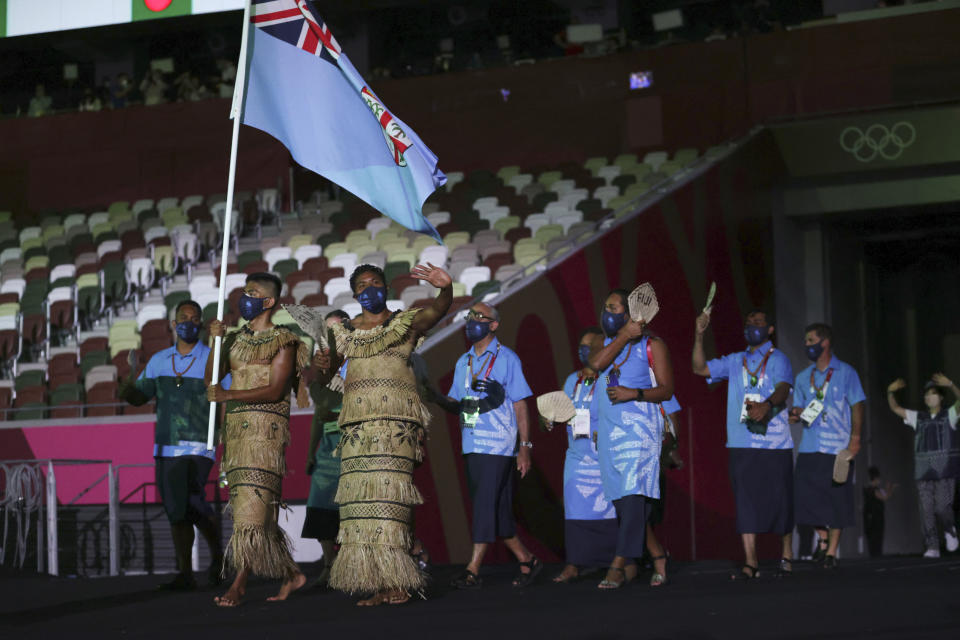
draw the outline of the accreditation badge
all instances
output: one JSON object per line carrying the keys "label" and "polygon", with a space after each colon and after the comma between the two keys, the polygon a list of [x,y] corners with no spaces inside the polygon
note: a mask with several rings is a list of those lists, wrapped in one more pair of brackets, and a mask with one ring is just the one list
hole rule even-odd
{"label": "accreditation badge", "polygon": [[479,398],[469,396],[464,398],[462,402],[461,423],[464,427],[473,428],[477,423],[479,416]]}
{"label": "accreditation badge", "polygon": [[574,439],[583,437],[590,438],[590,410],[585,408],[583,409],[577,409],[576,412],[573,423],[573,435]]}
{"label": "accreditation badge", "polygon": [[812,424],[822,413],[824,409],[824,404],[819,399],[813,398],[801,414],[800,419],[808,426]]}
{"label": "accreditation badge", "polygon": [[745,394],[741,410],[739,421],[746,424],[749,418],[747,407],[747,402],[757,403],[764,402],[765,398],[759,394]]}

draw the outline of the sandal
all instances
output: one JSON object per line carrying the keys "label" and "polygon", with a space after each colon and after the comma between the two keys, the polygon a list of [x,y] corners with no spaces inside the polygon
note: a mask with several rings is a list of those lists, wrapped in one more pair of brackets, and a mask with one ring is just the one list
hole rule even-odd
{"label": "sandal", "polygon": [[828,546],[828,542],[826,539],[818,538],[818,544],[817,548],[812,557],[812,562],[815,564],[819,564],[825,561]]}
{"label": "sandal", "polygon": [[459,589],[476,589],[482,587],[482,579],[475,573],[465,568],[461,573],[456,576],[450,583],[452,587]]}
{"label": "sandal", "polygon": [[428,572],[430,566],[429,563],[430,557],[427,551],[422,546],[420,552],[411,552],[411,557],[413,558],[421,572]]}
{"label": "sandal", "polygon": [[760,576],[758,567],[745,564],[743,564],[739,570],[731,573],[730,579],[733,581],[750,581],[758,578]]}
{"label": "sandal", "polygon": [[792,576],[792,559],[788,558],[781,558],[778,569],[775,573],[775,577],[780,578],[784,578]]}
{"label": "sandal", "polygon": [[[513,587],[518,588],[522,588],[532,584],[537,575],[543,570],[543,563],[537,557],[533,556],[530,561],[518,563],[521,569],[514,578],[512,582]],[[521,571],[525,566],[529,570],[526,572]]]}
{"label": "sandal", "polygon": [[[553,578],[553,583],[564,584],[568,584],[577,580],[580,576],[579,569],[573,565],[567,565],[562,572]],[[574,568],[572,572],[567,572],[570,567]]]}
{"label": "sandal", "polygon": [[826,555],[822,565],[824,569],[832,570],[837,568],[837,558],[833,555]]}
{"label": "sandal", "polygon": [[615,571],[623,575],[623,580],[619,581],[613,581],[609,580],[605,577],[598,585],[598,589],[605,590],[615,590],[621,588],[631,580],[627,578],[625,568],[611,566],[607,571]]}
{"label": "sandal", "polygon": [[[655,587],[666,586],[670,582],[665,574],[666,568],[664,570],[664,574],[659,573],[655,569],[650,579],[650,586]],[[665,566],[668,559],[666,555],[656,556],[651,558],[651,563],[661,560],[665,560]]]}

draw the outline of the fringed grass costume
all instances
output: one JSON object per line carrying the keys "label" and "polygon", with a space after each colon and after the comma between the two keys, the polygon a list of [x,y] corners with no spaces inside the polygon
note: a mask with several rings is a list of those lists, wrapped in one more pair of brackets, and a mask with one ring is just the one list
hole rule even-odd
{"label": "fringed grass costume", "polygon": [[351,594],[395,590],[419,591],[424,587],[425,577],[411,556],[413,509],[424,500],[413,483],[413,466],[422,459],[421,442],[430,414],[421,401],[409,359],[416,345],[411,327],[419,308],[395,313],[384,325],[368,330],[352,330],[341,325],[333,325],[337,349],[348,361],[341,415],[341,469],[336,501],[340,506],[340,551],[332,567],[330,585],[334,588]]}
{"label": "fringed grass costume", "polygon": [[[232,402],[228,405],[223,433],[224,455],[221,466],[226,474],[229,490],[229,504],[233,519],[233,531],[226,552],[225,566],[237,571],[246,568],[261,576],[288,580],[300,573],[290,554],[290,542],[285,533],[278,525],[282,479],[286,472],[285,449],[290,440],[289,422],[290,402],[286,400],[278,402]],[[295,383],[309,359],[306,347],[295,334],[281,326],[258,332],[245,327],[227,338],[232,377],[231,390],[247,390],[266,386],[270,383],[271,361],[281,349],[291,345],[297,346]],[[302,387],[298,395],[298,405],[304,405],[305,391]]]}

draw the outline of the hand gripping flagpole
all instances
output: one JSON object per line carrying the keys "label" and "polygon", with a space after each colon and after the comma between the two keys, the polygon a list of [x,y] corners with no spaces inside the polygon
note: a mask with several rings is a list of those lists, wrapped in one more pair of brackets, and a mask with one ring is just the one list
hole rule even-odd
{"label": "hand gripping flagpole", "polygon": [[[222,322],[224,313],[225,292],[232,222],[238,140],[246,81],[248,40],[250,21],[250,0],[244,1],[243,27],[235,87],[230,115],[233,120],[232,137],[228,179],[227,196],[222,229],[223,238],[217,312],[217,320]],[[222,343],[222,337],[217,336],[214,342],[211,384],[219,384],[220,363]],[[209,413],[207,443],[207,449],[212,451],[215,447],[214,439],[217,403],[211,401]]]}

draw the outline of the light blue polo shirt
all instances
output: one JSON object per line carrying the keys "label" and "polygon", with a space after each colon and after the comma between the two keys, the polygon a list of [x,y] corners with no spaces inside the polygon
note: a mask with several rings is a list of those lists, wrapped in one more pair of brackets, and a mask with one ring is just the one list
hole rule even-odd
{"label": "light blue polo shirt", "polygon": [[[866,399],[858,374],[852,366],[832,356],[826,370],[820,372],[813,363],[798,374],[794,387],[793,406],[804,409],[815,396],[815,389],[824,387],[828,373],[832,370],[829,386],[825,388],[824,411],[808,426],[801,422],[804,428],[798,452],[834,454],[848,446],[851,430],[851,407]],[[815,388],[811,390],[811,373],[813,373],[813,384]]]}
{"label": "light blue polo shirt", "polygon": [[495,336],[483,353],[477,356],[473,347],[458,359],[449,396],[458,401],[466,397],[486,398],[486,394],[465,388],[465,383],[470,377],[469,362],[472,356],[473,373],[479,379],[483,378],[492,359],[493,363],[488,379],[496,381],[504,387],[505,399],[500,406],[479,415],[476,424],[472,427],[464,426],[461,415],[462,449],[463,454],[475,453],[505,456],[517,455],[517,425],[514,403],[533,395],[524,377],[520,360],[516,353],[503,346]]}
{"label": "light blue polo shirt", "polygon": [[[788,420],[790,403],[789,397],[782,411],[770,419],[765,436],[749,432],[745,422],[740,421],[745,395],[749,393],[758,395],[765,399],[774,393],[776,385],[780,383],[793,384],[792,367],[786,355],[773,347],[772,342],[766,341],[754,351],[736,352],[707,362],[709,373],[708,383],[728,379],[726,424],[727,430],[726,448],[747,448],[776,450],[793,448],[793,442]],[[759,383],[752,385],[749,372],[755,372]],[[772,349],[764,370],[762,363],[767,354]],[[744,371],[744,358],[749,371]]]}
{"label": "light blue polo shirt", "polygon": [[662,407],[664,411],[668,416],[674,413],[678,412],[682,410],[682,408],[677,399],[675,395],[672,395],[670,399],[662,403]]}

